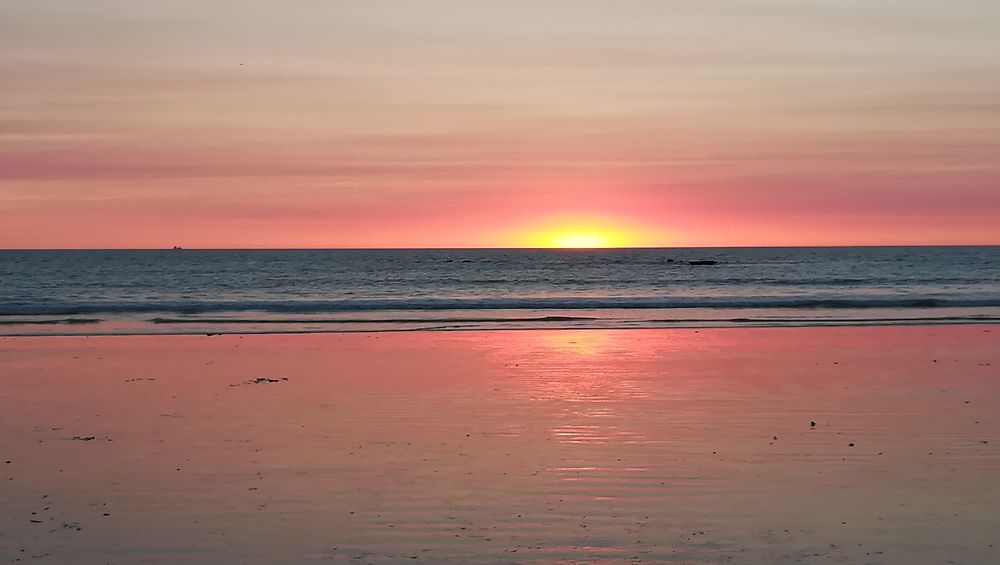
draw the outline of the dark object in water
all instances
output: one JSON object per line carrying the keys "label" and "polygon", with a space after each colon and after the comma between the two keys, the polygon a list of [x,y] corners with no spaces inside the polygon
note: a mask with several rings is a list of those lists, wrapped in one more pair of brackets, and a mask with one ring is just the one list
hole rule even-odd
{"label": "dark object in water", "polygon": [[172,250],[182,250],[183,248],[179,246],[174,246],[173,245]]}
{"label": "dark object in water", "polygon": [[811,421],[810,423],[810,427],[815,427],[817,425],[815,421]]}
{"label": "dark object in water", "polygon": [[718,261],[712,260],[692,260],[694,261],[689,261],[689,265],[694,265],[698,266],[703,265],[714,265],[718,264]]}

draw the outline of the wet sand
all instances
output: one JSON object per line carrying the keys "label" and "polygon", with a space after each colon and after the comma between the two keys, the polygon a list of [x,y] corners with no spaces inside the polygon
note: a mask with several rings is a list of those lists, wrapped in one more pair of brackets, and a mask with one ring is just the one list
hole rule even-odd
{"label": "wet sand", "polygon": [[288,563],[327,560],[357,563],[677,562],[682,563],[1000,563],[1000,326],[931,327],[435,332],[384,334],[43,338],[0,338],[0,560],[46,563]]}

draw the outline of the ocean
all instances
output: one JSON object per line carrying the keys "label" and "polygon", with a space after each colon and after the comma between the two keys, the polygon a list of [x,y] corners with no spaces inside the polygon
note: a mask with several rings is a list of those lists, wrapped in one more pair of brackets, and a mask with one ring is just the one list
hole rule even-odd
{"label": "ocean", "polygon": [[68,335],[404,331],[482,329],[775,326],[1000,323],[1000,246],[956,247],[730,248],[555,250],[18,250],[0,251],[0,335]]}

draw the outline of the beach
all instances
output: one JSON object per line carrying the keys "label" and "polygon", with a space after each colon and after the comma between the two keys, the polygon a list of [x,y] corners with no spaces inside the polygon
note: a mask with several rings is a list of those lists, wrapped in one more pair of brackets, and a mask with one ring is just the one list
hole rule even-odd
{"label": "beach", "polygon": [[0,420],[0,563],[109,565],[354,564],[1000,565],[1000,16],[1000,1],[905,2],[497,1],[352,2],[0,0]]}
{"label": "beach", "polygon": [[547,330],[290,335],[13,337],[0,339],[2,421],[0,432],[0,560],[46,563],[258,563],[332,561],[360,563],[424,562],[479,563],[579,562],[780,563],[988,563],[1000,559],[1000,418],[1000,326],[969,326],[628,330]]}

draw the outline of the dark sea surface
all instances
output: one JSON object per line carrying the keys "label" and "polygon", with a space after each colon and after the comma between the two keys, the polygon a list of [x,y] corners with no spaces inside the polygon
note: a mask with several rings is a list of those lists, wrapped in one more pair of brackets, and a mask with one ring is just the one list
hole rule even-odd
{"label": "dark sea surface", "polygon": [[437,330],[450,329],[771,326],[1000,322],[1000,246],[966,247],[748,248],[557,250],[218,250],[0,251],[0,334],[204,333]]}

